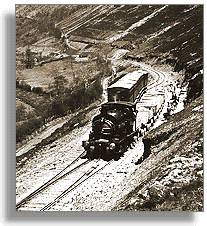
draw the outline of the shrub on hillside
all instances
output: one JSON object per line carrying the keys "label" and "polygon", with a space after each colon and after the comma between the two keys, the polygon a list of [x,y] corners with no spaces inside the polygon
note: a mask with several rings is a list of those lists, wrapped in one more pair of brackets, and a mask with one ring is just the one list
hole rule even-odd
{"label": "shrub on hillside", "polygon": [[32,90],[33,92],[39,94],[43,93],[43,91],[42,87],[33,87]]}
{"label": "shrub on hillside", "polygon": [[65,107],[64,103],[60,100],[55,100],[52,102],[52,106],[51,110],[53,115],[59,116],[63,116],[65,113]]}
{"label": "shrub on hillside", "polygon": [[26,110],[23,104],[20,104],[20,105],[16,107],[16,120],[17,122],[21,121],[25,119],[25,110]]}
{"label": "shrub on hillside", "polygon": [[31,92],[32,90],[31,86],[24,81],[18,81],[17,79],[16,83],[16,87],[19,88],[20,88],[25,91]]}
{"label": "shrub on hillside", "polygon": [[19,142],[22,140],[28,135],[32,134],[32,132],[33,132],[38,128],[43,125],[44,120],[43,119],[39,117],[40,118],[32,118],[28,120],[25,120],[23,123],[19,124],[16,125],[16,141]]}
{"label": "shrub on hillside", "polygon": [[67,93],[64,99],[63,104],[67,107],[65,108],[73,112],[75,110],[86,106],[89,104],[90,104],[99,98],[102,92],[101,79],[100,77],[97,79],[89,85],[87,86],[86,87],[84,83],[80,84],[80,85],[78,89],[70,93]]}

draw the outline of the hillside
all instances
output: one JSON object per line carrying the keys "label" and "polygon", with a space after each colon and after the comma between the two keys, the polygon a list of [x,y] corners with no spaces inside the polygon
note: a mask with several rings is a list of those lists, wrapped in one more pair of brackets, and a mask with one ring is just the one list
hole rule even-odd
{"label": "hillside", "polygon": [[172,116],[168,122],[157,128],[149,132],[143,139],[146,151],[152,154],[140,165],[142,171],[148,172],[147,167],[155,167],[152,173],[147,177],[147,181],[145,181],[129,194],[125,197],[120,202],[113,210],[125,210],[129,211],[133,210],[140,211],[147,211],[151,210],[156,211],[168,211],[172,210],[177,211],[203,211],[203,97],[200,97],[195,100],[184,110]]}
{"label": "hillside", "polygon": [[113,210],[182,210],[203,211],[203,205],[203,5],[16,5],[16,33],[17,45],[16,56],[17,74],[16,78],[17,82],[17,140],[19,147],[27,140],[27,136],[33,133],[47,122],[59,117],[65,116],[73,118],[53,133],[34,149],[38,153],[39,148],[60,138],[73,129],[76,124],[83,125],[90,120],[86,120],[83,112],[87,109],[95,109],[94,103],[101,103],[102,85],[104,78],[111,76],[111,80],[116,79],[130,71],[140,68],[138,63],[151,65],[158,68],[166,68],[169,76],[177,76],[175,79],[178,87],[187,87],[187,94],[184,110],[174,115],[160,126],[149,132],[143,139],[145,150],[152,154],[137,167],[144,173],[148,172],[151,166],[156,168],[143,183],[126,196],[121,198]]}
{"label": "hillside", "polygon": [[[186,77],[187,82],[190,79],[203,68],[203,31],[203,5],[105,5],[57,5],[53,6],[39,5],[17,5],[17,47],[24,47],[29,44],[39,46],[45,42],[37,42],[44,38],[57,37],[55,42],[60,51],[72,51],[75,46],[85,43],[90,44],[75,50],[77,54],[85,49],[92,54],[97,50],[93,48],[100,42],[108,43],[112,46],[118,46],[118,48],[126,48],[131,51],[134,56],[143,55],[145,60],[152,60],[157,63],[167,63],[173,66],[175,71],[181,71]],[[58,31],[60,35],[56,36],[53,30]],[[62,37],[62,45],[58,38]]]}

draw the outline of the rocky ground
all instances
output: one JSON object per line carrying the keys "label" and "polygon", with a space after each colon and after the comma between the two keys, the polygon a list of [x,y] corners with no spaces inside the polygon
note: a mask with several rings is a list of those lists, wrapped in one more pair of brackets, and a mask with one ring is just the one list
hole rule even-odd
{"label": "rocky ground", "polygon": [[155,166],[155,162],[159,161],[152,172],[148,176],[138,187],[127,195],[122,200],[113,210],[131,210],[140,211],[144,210],[165,211],[203,211],[203,97],[199,97],[182,111],[172,116],[168,122],[153,130],[144,137],[143,141],[146,149],[150,150],[151,154],[141,165],[144,169],[150,163],[151,167]]}

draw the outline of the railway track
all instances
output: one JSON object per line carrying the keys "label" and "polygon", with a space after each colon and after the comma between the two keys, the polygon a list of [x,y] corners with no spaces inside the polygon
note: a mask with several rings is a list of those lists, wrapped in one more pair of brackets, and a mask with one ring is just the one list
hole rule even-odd
{"label": "railway track", "polygon": [[155,74],[157,76],[149,85],[148,83],[147,90],[150,90],[156,87],[157,86],[161,85],[165,80],[166,75],[163,72],[155,70],[150,67],[148,67],[144,65],[137,62],[133,62],[130,60],[126,60],[126,62],[131,63],[135,66],[138,66],[147,71],[151,73],[151,74]]}
{"label": "railway track", "polygon": [[[81,163],[77,166],[76,166],[72,169],[69,168],[73,165],[80,159],[84,152],[81,153],[81,154],[68,165],[57,174],[48,181],[41,186],[37,189],[24,198],[16,204],[16,209],[18,209],[22,206],[27,203],[33,198],[35,197],[55,183],[67,176],[73,172],[77,170],[82,166],[88,163],[89,161],[90,160],[86,160]],[[70,171],[67,171],[68,170]]]}
{"label": "railway track", "polygon": [[159,71],[159,72],[153,69],[146,67],[142,66],[142,68],[152,73],[157,75],[157,79],[147,86],[147,90],[153,89],[154,88],[160,85],[164,82],[165,78],[165,74]]}
{"label": "railway track", "polygon": [[[107,166],[113,162],[113,159],[97,169],[95,168],[97,167],[92,167],[87,171],[80,176],[75,182],[68,187],[59,195],[51,202],[44,206],[40,211],[44,211],[48,210],[52,207],[62,199],[70,192],[71,192],[77,188],[81,185],[87,180],[89,179],[96,174],[102,170]],[[99,160],[95,160],[96,162],[101,161]]]}
{"label": "railway track", "polygon": [[[100,160],[98,159],[92,160],[88,160],[80,159],[84,152],[83,151],[76,159],[57,174],[52,178],[37,189],[24,198],[16,204],[16,210],[27,210],[34,207],[39,209],[39,211],[44,211],[48,210],[67,195],[68,193],[73,191],[81,185],[87,180],[99,172],[112,162],[114,161],[112,160],[109,162],[100,164]],[[78,162],[78,164],[71,169],[71,166]]]}

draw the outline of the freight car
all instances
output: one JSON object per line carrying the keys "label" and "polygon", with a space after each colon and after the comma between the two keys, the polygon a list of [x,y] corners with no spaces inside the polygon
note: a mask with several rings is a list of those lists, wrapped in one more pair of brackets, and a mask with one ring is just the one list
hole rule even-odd
{"label": "freight car", "polygon": [[92,123],[92,130],[89,135],[89,139],[87,141],[83,141],[82,144],[86,152],[85,157],[89,158],[118,159],[126,150],[132,141],[131,136],[136,129],[136,102],[144,92],[146,88],[148,81],[148,73],[142,70],[138,70],[128,74],[123,77],[115,83],[108,87],[108,102],[101,105],[100,113],[93,118]]}

